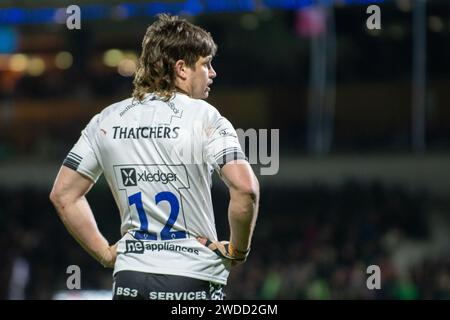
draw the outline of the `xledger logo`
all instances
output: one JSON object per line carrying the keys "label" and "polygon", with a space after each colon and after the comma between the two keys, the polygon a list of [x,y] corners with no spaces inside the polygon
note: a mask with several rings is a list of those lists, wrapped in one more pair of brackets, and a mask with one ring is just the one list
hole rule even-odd
{"label": "xledger logo", "polygon": [[141,172],[136,172],[136,168],[121,168],[121,172],[123,183],[125,187],[132,186],[136,186],[138,182],[148,182],[152,183],[155,182],[159,182],[163,184],[166,184],[173,181],[177,181],[177,173],[164,173],[159,171],[152,172],[145,170]]}
{"label": "xledger logo", "polygon": [[122,170],[121,168],[121,173],[123,181],[124,186],[137,186],[136,171],[134,168],[123,168]]}
{"label": "xledger logo", "polygon": [[161,173],[159,170],[155,173],[148,172],[146,171],[141,172],[143,173],[138,174],[138,181],[151,182],[160,182],[164,184],[166,184],[169,182],[178,180],[177,179],[176,174],[172,173]]}

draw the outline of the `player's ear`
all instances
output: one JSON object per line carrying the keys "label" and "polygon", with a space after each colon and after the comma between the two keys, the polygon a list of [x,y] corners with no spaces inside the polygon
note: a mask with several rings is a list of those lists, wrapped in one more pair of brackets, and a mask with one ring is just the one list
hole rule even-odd
{"label": "player's ear", "polygon": [[176,76],[181,78],[182,80],[186,80],[188,76],[187,71],[187,66],[185,62],[186,61],[179,59],[181,60],[177,60],[174,67]]}

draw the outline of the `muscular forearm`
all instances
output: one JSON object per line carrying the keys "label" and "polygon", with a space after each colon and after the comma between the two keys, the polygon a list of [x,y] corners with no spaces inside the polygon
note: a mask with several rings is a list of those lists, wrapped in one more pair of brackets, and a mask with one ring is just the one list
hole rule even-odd
{"label": "muscular forearm", "polygon": [[105,266],[110,266],[108,262],[109,246],[108,241],[103,237],[99,231],[90,207],[85,197],[84,196],[73,200],[59,199],[54,199],[53,203],[58,212],[61,219],[67,229],[71,234],[84,249],[98,261]]}
{"label": "muscular forearm", "polygon": [[245,252],[250,248],[251,240],[256,221],[258,211],[259,191],[255,189],[255,192],[243,192],[236,190],[230,190],[229,220],[230,228],[230,242],[239,252]]}

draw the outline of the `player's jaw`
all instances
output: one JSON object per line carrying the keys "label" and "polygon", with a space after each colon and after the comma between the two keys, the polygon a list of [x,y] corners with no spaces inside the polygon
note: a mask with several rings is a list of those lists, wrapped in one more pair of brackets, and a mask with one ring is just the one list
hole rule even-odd
{"label": "player's jaw", "polygon": [[209,93],[211,90],[210,86],[213,84],[212,80],[208,81],[202,81],[201,83],[197,83],[197,85],[195,89],[193,91],[192,97],[198,99],[204,99],[208,98],[209,94]]}
{"label": "player's jaw", "polygon": [[211,86],[213,82],[214,81],[209,81],[207,84],[205,90],[204,88],[205,97],[206,99],[209,95],[210,90],[211,92]]}

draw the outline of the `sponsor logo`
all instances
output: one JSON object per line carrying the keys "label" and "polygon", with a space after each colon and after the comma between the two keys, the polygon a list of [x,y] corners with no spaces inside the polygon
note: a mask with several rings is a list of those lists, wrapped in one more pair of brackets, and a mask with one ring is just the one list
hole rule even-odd
{"label": "sponsor logo", "polygon": [[127,240],[126,243],[126,249],[125,253],[130,253],[143,254],[144,252],[144,243],[140,241]]}
{"label": "sponsor logo", "polygon": [[176,139],[179,135],[179,131],[180,127],[157,126],[135,127],[129,127],[113,126],[113,139]]}
{"label": "sponsor logo", "polygon": [[153,291],[149,292],[149,299],[152,300],[205,300],[207,299],[207,295],[206,291],[184,292],[156,292]]}
{"label": "sponsor logo", "polygon": [[184,252],[192,254],[199,255],[199,251],[200,250],[171,243],[160,243],[162,242],[156,243],[139,241],[131,240],[125,240],[125,253],[143,254],[146,251],[158,252],[163,251]]}
{"label": "sponsor logo", "polygon": [[128,187],[129,186],[137,186],[137,182],[150,182],[148,183],[158,182],[163,184],[167,184],[171,182],[177,181],[177,173],[165,173],[158,170],[156,172],[152,172],[145,170],[141,172],[137,172],[135,168],[122,168],[121,173],[124,186]]}
{"label": "sponsor logo", "polygon": [[138,181],[149,182],[160,182],[164,184],[166,184],[169,182],[178,180],[177,179],[177,177],[175,173],[162,173],[158,170],[157,172],[153,173],[152,173],[145,170],[141,173],[138,173]]}
{"label": "sponsor logo", "polygon": [[137,186],[136,171],[134,168],[123,168],[122,170],[121,168],[121,173],[124,186]]}

